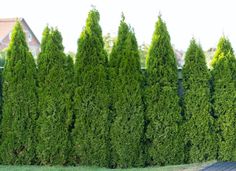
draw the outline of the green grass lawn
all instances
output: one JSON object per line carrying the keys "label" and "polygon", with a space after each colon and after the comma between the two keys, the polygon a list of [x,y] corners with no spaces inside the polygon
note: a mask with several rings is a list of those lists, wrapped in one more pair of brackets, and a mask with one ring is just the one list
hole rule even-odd
{"label": "green grass lawn", "polygon": [[215,162],[216,161],[210,161],[212,162],[200,163],[185,165],[170,166],[160,167],[156,167],[140,168],[122,169],[111,169],[92,167],[84,167],[80,166],[76,167],[65,167],[55,166],[51,167],[47,166],[8,166],[0,165],[0,171],[122,171],[120,170],[125,171],[182,171],[180,170],[189,171],[196,171],[206,166]]}

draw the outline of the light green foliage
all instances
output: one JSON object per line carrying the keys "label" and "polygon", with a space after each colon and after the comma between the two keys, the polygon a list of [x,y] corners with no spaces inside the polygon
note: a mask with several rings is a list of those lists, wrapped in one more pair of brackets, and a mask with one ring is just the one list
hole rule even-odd
{"label": "light green foliage", "polygon": [[3,75],[4,80],[3,83],[3,101],[4,99],[2,121],[0,130],[1,130],[2,141],[1,139],[0,153],[1,163],[6,164],[31,164],[35,158],[35,152],[34,133],[36,114],[37,103],[36,92],[36,68],[33,57],[29,51],[26,41],[24,32],[19,22],[17,22],[12,33],[11,41],[9,47],[7,54],[7,58]]}
{"label": "light green foliage", "polygon": [[68,146],[68,140],[69,130],[72,114],[71,108],[72,103],[71,98],[71,87],[70,85],[72,81],[67,79],[69,78],[67,77],[73,75],[73,73],[70,74],[71,70],[68,66],[69,64],[63,51],[62,38],[60,32],[56,29],[50,29],[46,27],[43,34],[42,43],[41,47],[42,49],[38,59],[38,80],[39,116],[37,122],[37,136],[38,140],[37,145],[37,155],[39,164],[56,165],[61,165],[66,163],[67,155],[70,149]]}
{"label": "light green foliage", "polygon": [[76,56],[75,75],[76,88],[74,101],[75,105],[75,115],[76,119],[75,124],[75,128],[73,132],[73,143],[76,162],[85,165],[108,166],[109,163],[108,136],[109,99],[108,91],[107,68],[107,55],[104,49],[104,44],[102,36],[102,31],[99,22],[100,17],[97,10],[94,9],[89,12],[85,27],[78,41],[78,51]]}
{"label": "light green foliage", "polygon": [[143,148],[142,144],[144,125],[144,114],[142,100],[141,77],[142,79],[140,64],[140,60],[137,42],[133,31],[129,28],[125,22],[123,17],[120,24],[118,37],[111,54],[110,61],[111,66],[110,69],[114,72],[113,77],[109,79],[112,81],[112,87],[111,93],[114,95],[111,97],[116,99],[112,104],[112,118],[110,138],[111,138],[112,156],[112,165],[119,167],[135,167],[143,165],[142,153]]}
{"label": "light green foliage", "polygon": [[236,102],[236,61],[233,50],[230,43],[228,39],[224,37],[222,37],[219,42],[212,63],[212,70],[213,96],[213,102],[214,114],[217,119],[217,123],[218,143],[218,159],[226,161],[236,161],[236,130],[235,126]]}
{"label": "light green foliage", "polygon": [[159,19],[156,25],[155,32],[154,32],[151,45],[148,53],[147,60],[147,75],[146,102],[146,108],[147,128],[146,133],[147,143],[148,147],[149,163],[155,165],[163,165],[181,163],[183,160],[183,138],[180,132],[180,128],[179,124],[183,121],[182,120],[180,113],[179,99],[178,94],[178,90],[177,65],[173,49],[170,42],[170,37],[168,33],[166,25],[159,15]]}
{"label": "light green foliage", "polygon": [[204,53],[199,44],[198,46],[193,38],[186,53],[185,59],[185,63],[183,67],[183,76],[184,98],[184,114],[186,121],[184,130],[186,134],[186,149],[190,150],[185,152],[186,161],[191,163],[195,162],[199,162],[212,160],[216,158],[217,147],[216,144],[216,138],[214,130],[214,119],[211,115],[211,105],[210,101],[211,97],[210,90],[210,74],[208,70],[206,62]]}

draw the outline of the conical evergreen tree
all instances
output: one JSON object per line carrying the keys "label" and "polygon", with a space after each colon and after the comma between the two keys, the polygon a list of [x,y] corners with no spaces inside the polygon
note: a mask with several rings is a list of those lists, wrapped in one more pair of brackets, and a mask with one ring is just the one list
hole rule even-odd
{"label": "conical evergreen tree", "polygon": [[109,106],[109,99],[107,81],[107,55],[104,49],[104,45],[101,28],[99,24],[99,15],[98,10],[94,9],[89,12],[85,27],[78,41],[78,51],[76,57],[75,72],[76,78],[76,87],[74,103],[75,103],[75,115],[76,117],[75,128],[73,132],[73,139],[74,150],[76,154],[76,161],[83,165],[87,165],[108,166],[109,162],[108,141],[108,128]]}
{"label": "conical evergreen tree", "polygon": [[32,164],[35,157],[34,140],[35,135],[34,134],[35,122],[37,109],[36,82],[36,66],[32,55],[29,51],[26,41],[25,34],[19,22],[17,22],[13,30],[9,47],[7,55],[7,59],[3,75],[4,80],[3,85],[3,97],[4,101],[3,108],[3,114],[1,126],[2,140],[1,139],[0,154],[1,162],[4,164]]}
{"label": "conical evergreen tree", "polygon": [[170,42],[170,37],[166,25],[159,15],[159,19],[156,25],[155,32],[154,32],[151,45],[148,53],[147,60],[147,72],[148,76],[147,81],[146,98],[146,102],[147,126],[146,135],[148,147],[149,161],[151,164],[155,164],[161,165],[181,163],[183,159],[183,144],[182,140],[183,138],[180,134],[179,124],[182,120],[180,113],[179,99],[178,94],[178,88],[177,65],[173,49]]}
{"label": "conical evergreen tree", "polygon": [[[109,58],[109,90],[110,100],[110,104],[109,109],[110,107],[109,124],[109,136],[110,140],[112,136],[111,134],[112,134],[110,130],[111,129],[111,125],[113,124],[116,113],[114,107],[114,105],[117,101],[117,97],[119,96],[119,92],[115,91],[116,84],[117,84],[116,79],[118,75],[119,70],[119,66],[123,55],[122,53],[119,53],[125,49],[125,41],[130,31],[129,26],[125,23],[124,19],[125,20],[124,14],[122,12],[122,18],[118,31],[118,36],[116,40],[113,45]],[[113,149],[112,151],[112,146],[113,145],[109,144],[110,149],[110,156],[111,160],[110,163],[110,167],[116,167],[117,163],[116,164],[117,158],[117,157],[114,151]],[[111,139],[109,142],[111,143]]]}
{"label": "conical evergreen tree", "polygon": [[42,46],[42,50],[39,55],[38,62],[38,85],[39,107],[39,117],[37,123],[38,142],[37,145],[37,156],[40,164],[59,165],[64,164],[67,158],[68,132],[68,120],[70,120],[71,114],[69,114],[67,110],[68,102],[66,90],[67,88],[67,83],[66,78],[67,74],[65,69],[66,59],[65,55],[63,51],[62,38],[60,32],[56,29],[50,29],[46,28],[43,35]]}
{"label": "conical evergreen tree", "polygon": [[185,63],[183,67],[183,76],[184,98],[184,114],[186,121],[185,125],[186,139],[186,147],[189,151],[186,160],[188,162],[199,162],[213,160],[216,158],[217,147],[216,146],[216,138],[214,130],[214,119],[211,114],[211,105],[210,101],[211,97],[210,90],[210,74],[207,67],[203,50],[200,46],[196,44],[196,40],[192,39],[189,47],[186,53],[185,59]]}
{"label": "conical evergreen tree", "polygon": [[214,114],[217,119],[218,143],[218,159],[221,160],[227,161],[231,160],[236,161],[236,130],[235,126],[236,102],[236,61],[233,50],[231,44],[227,38],[222,37],[219,42],[212,63],[212,67],[213,67],[212,71],[213,93],[213,102]]}
{"label": "conical evergreen tree", "polygon": [[[117,72],[114,78],[112,79],[114,88],[113,89],[116,99],[113,104],[113,116],[111,128],[111,139],[113,164],[114,164],[118,167],[135,167],[143,165],[142,156],[142,144],[144,121],[144,114],[142,101],[141,82],[141,75],[140,60],[137,42],[134,33],[127,26],[123,18],[121,21],[119,29],[118,40],[115,45],[110,61],[113,65],[113,69]],[[124,33],[123,31],[127,31],[128,28],[128,32]]]}

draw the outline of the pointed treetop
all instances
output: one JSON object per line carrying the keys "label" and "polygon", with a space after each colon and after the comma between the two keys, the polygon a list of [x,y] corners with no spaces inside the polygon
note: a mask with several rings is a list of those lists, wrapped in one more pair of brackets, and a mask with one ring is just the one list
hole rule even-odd
{"label": "pointed treetop", "polygon": [[[130,29],[126,22],[125,21],[124,14],[122,13],[120,24],[118,30],[118,35],[116,40],[113,46],[110,56],[109,61],[110,59],[110,66],[116,67],[114,66],[119,66],[121,59],[118,58],[121,56],[118,55],[116,54],[119,54],[124,50],[125,46],[125,41],[127,38],[128,34],[130,30]],[[119,57],[117,57],[117,56],[119,56]]]}
{"label": "pointed treetop", "polygon": [[47,43],[50,32],[50,29],[48,25],[47,25],[44,30],[43,33],[41,43],[41,51],[44,51],[46,47],[46,43]]}
{"label": "pointed treetop", "polygon": [[54,29],[52,29],[52,36],[53,40],[57,45],[58,50],[62,50],[63,52],[64,48],[64,47],[62,43],[63,39],[62,41],[62,36],[58,29],[56,28]]}
{"label": "pointed treetop", "polygon": [[[190,42],[190,44],[186,52],[185,57],[185,63],[183,69],[183,70],[187,70],[187,72],[191,71],[195,71],[195,69],[197,70],[202,69],[207,70],[207,66],[206,64],[205,57],[204,53],[200,44],[196,42],[195,38],[192,38]],[[198,74],[198,76],[201,76],[201,74]],[[198,67],[193,67],[193,66],[197,66]],[[188,74],[190,73],[186,73],[184,74]]]}
{"label": "pointed treetop", "polygon": [[28,51],[28,46],[26,41],[25,34],[21,25],[19,21],[17,21],[12,32],[11,36],[11,40],[9,45],[9,49],[11,49],[12,46],[18,46],[16,47],[20,48],[19,44],[23,45],[21,46],[27,49]]}
{"label": "pointed treetop", "polygon": [[95,34],[93,33],[97,34],[96,33],[100,34],[102,31],[99,24],[100,16],[100,15],[97,9],[93,8],[95,9],[90,10],[88,14],[88,16],[86,20],[86,24],[83,30],[85,30],[81,33],[84,34]]}
{"label": "pointed treetop", "polygon": [[97,9],[95,7],[93,8],[89,11],[88,18],[87,17],[88,20],[92,18],[96,19],[98,22],[100,19],[100,15]]}
{"label": "pointed treetop", "polygon": [[229,59],[234,58],[234,51],[228,38],[224,36],[222,36],[219,41],[217,46],[217,50],[216,50],[215,54],[211,63],[212,66],[214,67],[219,61],[224,59],[225,60]]}
{"label": "pointed treetop", "polygon": [[158,19],[157,23],[160,25],[164,25],[166,28],[166,23],[163,21],[161,13],[159,13]]}
{"label": "pointed treetop", "polygon": [[194,37],[193,35],[190,42],[193,43],[197,44],[196,43],[196,39]]}
{"label": "pointed treetop", "polygon": [[153,34],[151,43],[148,54],[146,60],[146,62],[147,70],[151,69],[150,71],[157,66],[155,63],[155,61],[161,61],[162,58],[170,58],[170,63],[174,64],[172,66],[174,70],[175,64],[177,67],[175,56],[171,42],[169,33],[167,29],[166,23],[164,22],[160,16],[159,15],[158,20],[155,24],[155,29]]}
{"label": "pointed treetop", "polygon": [[162,14],[160,10],[159,12],[158,17],[160,20],[162,18]]}
{"label": "pointed treetop", "polygon": [[197,42],[195,38],[193,36],[191,40],[190,39],[190,44],[187,51],[194,48],[195,49],[196,49],[200,48],[201,50],[201,45],[198,43]]}
{"label": "pointed treetop", "polygon": [[125,22],[123,21],[125,21],[125,16],[123,11],[121,14],[121,21]]}

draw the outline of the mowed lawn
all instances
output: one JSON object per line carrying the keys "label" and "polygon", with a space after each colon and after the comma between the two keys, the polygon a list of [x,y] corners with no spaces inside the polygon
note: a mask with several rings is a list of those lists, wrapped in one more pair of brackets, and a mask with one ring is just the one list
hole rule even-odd
{"label": "mowed lawn", "polygon": [[125,169],[110,169],[94,167],[85,167],[81,166],[75,167],[69,167],[51,166],[53,167],[47,166],[8,166],[0,165],[0,171],[183,171],[197,171],[215,162],[216,161],[211,161],[211,162],[183,165],[172,166],[158,167],[137,168]]}

